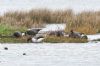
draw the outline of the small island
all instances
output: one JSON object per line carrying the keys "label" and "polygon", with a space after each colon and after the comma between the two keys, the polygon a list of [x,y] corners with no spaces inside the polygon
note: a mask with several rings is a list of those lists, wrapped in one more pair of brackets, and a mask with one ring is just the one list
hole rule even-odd
{"label": "small island", "polygon": [[[78,43],[82,42],[80,43],[88,42],[87,38],[88,39],[87,35],[91,35],[100,33],[100,22],[99,22],[100,20],[98,19],[100,15],[99,16],[99,11],[84,11],[80,13],[75,14],[72,9],[62,10],[55,10],[55,11],[47,9],[33,9],[28,12],[22,11],[17,11],[7,12],[3,15],[0,16],[0,42],[3,43],[20,43],[37,42],[48,42],[46,43],[50,42],[53,43],[51,42],[57,43],[55,42],[60,43],[58,42],[63,43],[68,43],[66,42],[71,43],[69,42],[73,43],[77,43],[78,41]],[[42,39],[38,41],[35,40],[37,39],[34,39],[31,41],[28,40],[34,38],[39,38],[35,36],[39,35],[37,34],[41,34],[43,39]],[[56,25],[56,29],[55,26],[50,28],[48,28],[48,27],[48,25],[52,25],[50,26]],[[73,37],[69,34],[71,34],[71,30],[73,30],[73,35],[74,33]],[[84,39],[83,39],[81,35],[83,35],[83,33],[86,39]],[[69,38],[64,36],[69,36],[67,35],[71,36]],[[45,31],[45,29],[49,29],[47,30],[49,31]],[[44,30],[44,33],[43,31],[41,30]],[[17,33],[18,35],[18,36],[16,35]],[[54,29],[56,30],[51,30]],[[63,30],[62,28],[63,26]],[[61,25],[58,25],[59,24]],[[42,31],[42,34],[41,32]]]}

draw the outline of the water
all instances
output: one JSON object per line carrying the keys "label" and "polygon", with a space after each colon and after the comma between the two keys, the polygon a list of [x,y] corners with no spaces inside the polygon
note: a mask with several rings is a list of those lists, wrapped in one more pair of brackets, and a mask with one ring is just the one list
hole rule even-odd
{"label": "water", "polygon": [[[56,44],[45,43],[43,44],[0,44],[0,66],[100,66],[100,43],[79,43],[81,44],[74,43],[70,43],[72,44],[68,43]],[[8,47],[8,50],[4,50],[4,47]],[[23,53],[26,53],[26,55],[23,55]]]}
{"label": "water", "polygon": [[99,5],[100,7],[100,0],[16,0],[18,1],[14,0],[0,0],[0,14],[2,14],[8,11],[21,10],[29,10],[33,8],[42,8],[55,9],[53,10],[58,9],[72,9],[76,12],[78,12],[86,10],[93,10],[91,11],[95,10],[99,10],[100,9]]}

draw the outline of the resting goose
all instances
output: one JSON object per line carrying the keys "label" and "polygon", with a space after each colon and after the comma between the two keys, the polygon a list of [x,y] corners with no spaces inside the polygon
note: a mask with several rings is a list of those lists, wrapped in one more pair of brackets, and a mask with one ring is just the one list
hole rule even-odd
{"label": "resting goose", "polygon": [[38,43],[42,42],[44,38],[43,36],[37,36],[37,35],[34,37],[29,37],[27,40],[27,42]]}
{"label": "resting goose", "polygon": [[25,36],[25,35],[24,31],[23,33],[19,31],[15,31],[17,32],[14,32],[12,36],[16,38],[21,38],[19,37]]}
{"label": "resting goose", "polygon": [[17,38],[21,37],[22,35],[22,33],[18,31],[17,31],[13,33],[13,36]]}
{"label": "resting goose", "polygon": [[42,28],[31,28],[33,29],[29,29],[24,33],[27,35],[33,35],[33,36],[37,34],[41,29]]}
{"label": "resting goose", "polygon": [[86,35],[83,34],[85,33],[74,32],[72,29],[69,34],[69,37],[74,38],[79,38],[88,39]]}

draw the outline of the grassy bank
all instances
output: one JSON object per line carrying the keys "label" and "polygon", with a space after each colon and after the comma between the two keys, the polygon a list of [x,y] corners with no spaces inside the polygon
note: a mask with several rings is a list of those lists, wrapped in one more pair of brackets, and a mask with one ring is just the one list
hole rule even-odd
{"label": "grassy bank", "polygon": [[[23,11],[22,11],[6,12],[4,15],[0,16],[0,34],[3,35],[11,35],[13,32],[18,31],[24,32],[25,31],[29,28],[38,27],[44,27],[45,24],[56,23],[65,23],[66,25],[66,27],[65,32],[69,32],[72,29],[76,31],[81,32],[87,34],[91,34],[100,33],[100,11],[87,11],[86,13],[86,11],[79,13],[75,14],[71,9],[65,10],[56,10],[52,11],[54,10],[44,9],[33,9],[27,12]],[[70,38],[64,38],[62,37],[64,39],[59,42],[80,42],[80,40],[82,40],[83,43],[84,41],[83,39],[79,39],[78,40]],[[61,37],[55,37],[58,39],[50,40],[54,38],[51,37],[49,39],[48,37],[48,40],[45,40],[49,42],[49,41],[51,42],[55,42],[57,41],[58,43],[61,38]],[[0,39],[0,42],[4,41]],[[5,42],[7,42],[6,40]]]}
{"label": "grassy bank", "polygon": [[44,40],[44,42],[46,42],[49,43],[47,42],[52,43],[84,43],[88,42],[87,39],[74,38],[62,37],[50,36],[46,37]]}
{"label": "grassy bank", "polygon": [[5,38],[0,38],[0,43],[27,43],[27,37],[16,38],[12,37],[7,37],[9,38],[3,37]]}
{"label": "grassy bank", "polygon": [[[85,39],[73,38],[59,37],[53,36],[50,36],[46,37],[43,41],[43,42],[50,43],[84,43],[88,42],[87,39]],[[15,38],[10,37],[8,38],[0,38],[0,43],[27,43],[27,37]]]}

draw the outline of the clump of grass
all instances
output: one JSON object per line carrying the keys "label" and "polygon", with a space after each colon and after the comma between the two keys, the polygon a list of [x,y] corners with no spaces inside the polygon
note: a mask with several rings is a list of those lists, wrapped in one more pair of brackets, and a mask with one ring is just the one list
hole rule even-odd
{"label": "clump of grass", "polygon": [[24,27],[20,28],[22,27],[11,26],[2,24],[0,24],[0,34],[3,35],[10,35],[14,33],[15,31],[19,31],[23,32],[27,29]]}
{"label": "clump of grass", "polygon": [[89,41],[86,39],[74,38],[62,37],[53,36],[49,36],[45,38],[44,41],[44,42],[55,43],[85,43]]}
{"label": "clump of grass", "polygon": [[7,35],[14,31],[10,26],[4,25],[0,25],[0,34],[5,35]]}

